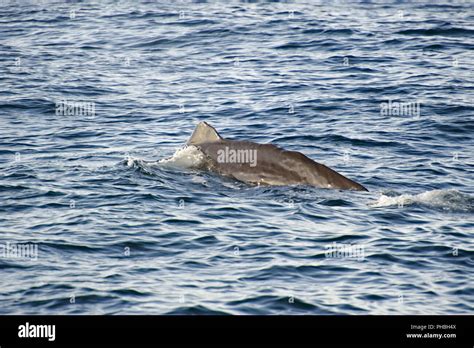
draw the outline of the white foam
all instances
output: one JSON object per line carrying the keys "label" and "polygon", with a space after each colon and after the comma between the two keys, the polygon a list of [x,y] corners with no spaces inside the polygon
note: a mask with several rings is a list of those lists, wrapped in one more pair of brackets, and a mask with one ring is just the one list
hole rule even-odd
{"label": "white foam", "polygon": [[177,150],[171,157],[159,160],[157,163],[161,165],[182,168],[191,168],[200,166],[204,162],[206,158],[204,154],[196,147],[191,145],[192,146],[186,146]]}
{"label": "white foam", "polygon": [[402,207],[414,204],[419,204],[449,210],[457,210],[470,211],[474,209],[473,204],[474,198],[466,194],[461,193],[457,190],[451,189],[449,190],[437,190],[427,191],[416,195],[406,194],[391,197],[383,194],[376,200],[378,201],[368,204],[373,207],[382,207],[395,206]]}
{"label": "white foam", "polygon": [[144,172],[149,174],[153,174],[153,164],[157,162],[148,162],[142,159],[133,157],[128,155],[125,161],[127,166],[131,168],[137,168]]}
{"label": "white foam", "polygon": [[137,163],[138,161],[139,163],[140,159],[132,157],[133,156],[127,156],[125,160],[126,161],[126,165],[129,167],[134,167]]}

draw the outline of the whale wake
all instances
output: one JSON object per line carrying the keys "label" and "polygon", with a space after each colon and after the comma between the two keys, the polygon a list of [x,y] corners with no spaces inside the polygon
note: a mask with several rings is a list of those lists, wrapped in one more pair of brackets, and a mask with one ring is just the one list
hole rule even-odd
{"label": "whale wake", "polygon": [[401,207],[413,205],[417,205],[450,211],[467,212],[474,212],[474,197],[454,189],[445,189],[443,190],[432,190],[413,195],[411,194],[404,194],[396,196],[391,196],[383,194],[379,197],[377,201],[370,204],[369,205],[373,207],[385,207],[396,206]]}

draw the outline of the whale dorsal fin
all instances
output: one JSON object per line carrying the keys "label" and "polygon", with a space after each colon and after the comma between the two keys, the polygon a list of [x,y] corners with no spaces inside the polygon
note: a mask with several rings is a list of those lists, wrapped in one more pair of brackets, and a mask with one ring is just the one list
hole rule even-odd
{"label": "whale dorsal fin", "polygon": [[195,129],[193,133],[187,142],[188,145],[195,145],[204,143],[215,142],[223,139],[212,126],[207,123],[203,121],[198,124]]}

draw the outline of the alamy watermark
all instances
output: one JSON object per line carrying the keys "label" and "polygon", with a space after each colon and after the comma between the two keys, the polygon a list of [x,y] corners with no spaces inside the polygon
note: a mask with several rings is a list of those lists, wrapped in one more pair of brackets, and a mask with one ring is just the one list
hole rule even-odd
{"label": "alamy watermark", "polygon": [[21,259],[38,260],[38,245],[29,243],[21,244],[7,242],[4,244],[0,244],[0,259]]}
{"label": "alamy watermark", "polygon": [[27,322],[23,325],[19,325],[18,330],[18,338],[46,338],[50,341],[55,341],[56,334],[55,336],[56,329],[55,325],[51,325],[45,324],[46,325],[32,324]]}
{"label": "alamy watermark", "polygon": [[248,163],[250,167],[255,167],[257,164],[257,149],[232,149],[227,146],[223,149],[219,149],[217,152],[218,157],[217,158],[217,163]]}
{"label": "alamy watermark", "polygon": [[55,112],[57,116],[83,116],[89,118],[95,117],[95,102],[79,101],[72,101],[63,99],[56,102]]}
{"label": "alamy watermark", "polygon": [[401,102],[389,100],[380,104],[380,114],[383,116],[401,116],[420,117],[421,104],[418,100]]}
{"label": "alamy watermark", "polygon": [[326,245],[326,250],[325,254],[326,258],[351,258],[356,259],[361,262],[365,257],[365,249],[364,245],[358,244],[346,244],[334,242],[331,244]]}

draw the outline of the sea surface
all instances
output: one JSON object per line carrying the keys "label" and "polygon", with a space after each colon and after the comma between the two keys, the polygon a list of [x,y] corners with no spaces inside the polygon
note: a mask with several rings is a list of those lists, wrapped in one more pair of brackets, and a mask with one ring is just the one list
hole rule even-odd
{"label": "sea surface", "polygon": [[[474,306],[474,6],[472,2],[421,3],[403,2],[305,2],[275,3],[260,2],[84,1],[5,1],[0,1],[0,314],[473,314]],[[208,121],[226,138],[268,143],[301,152],[367,187],[369,192],[338,191],[300,186],[286,187],[253,186],[193,169],[196,154],[184,145],[199,121]]]}

